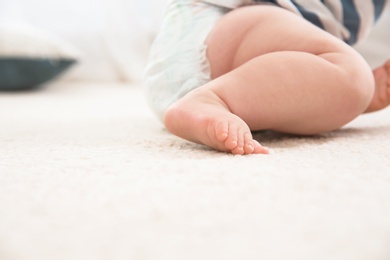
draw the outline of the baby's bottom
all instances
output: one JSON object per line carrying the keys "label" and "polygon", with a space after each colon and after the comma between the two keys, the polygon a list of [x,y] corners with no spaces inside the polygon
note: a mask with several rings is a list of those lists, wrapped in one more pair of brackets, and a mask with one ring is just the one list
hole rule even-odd
{"label": "baby's bottom", "polygon": [[[339,128],[367,110],[371,106],[375,88],[374,77],[368,65],[360,55],[346,44],[294,14],[275,6],[251,6],[237,9],[225,15],[216,25],[207,38],[208,56],[211,68],[212,81],[190,92],[170,106],[164,114],[164,123],[170,131],[180,137],[209,146],[217,150],[238,154],[267,153],[268,151],[252,138],[251,131],[267,129],[296,134],[314,134],[333,130]],[[388,91],[387,84],[385,88],[380,88]]]}

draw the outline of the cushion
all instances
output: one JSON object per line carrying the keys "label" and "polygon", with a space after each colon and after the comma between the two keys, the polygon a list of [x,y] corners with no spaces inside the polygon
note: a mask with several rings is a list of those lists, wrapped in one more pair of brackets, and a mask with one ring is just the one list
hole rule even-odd
{"label": "cushion", "polygon": [[62,73],[73,64],[77,61],[79,55],[77,50],[73,46],[49,33],[26,25],[0,25],[0,90],[4,91],[21,90],[27,90],[36,88],[53,79]]}

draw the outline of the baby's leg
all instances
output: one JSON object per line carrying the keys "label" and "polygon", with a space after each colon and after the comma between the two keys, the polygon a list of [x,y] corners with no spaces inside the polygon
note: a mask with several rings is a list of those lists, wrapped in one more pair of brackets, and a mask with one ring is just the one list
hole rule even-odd
{"label": "baby's leg", "polygon": [[380,110],[390,105],[390,60],[388,60],[385,64],[375,69],[373,72],[375,80],[375,87],[376,85],[374,96],[370,104],[365,112],[372,112]]}
{"label": "baby's leg", "polygon": [[185,139],[204,144],[221,151],[230,151],[234,154],[267,153],[268,152],[252,139],[250,131],[266,129],[298,134],[314,134],[339,128],[365,111],[373,95],[374,81],[370,68],[358,53],[338,39],[312,25],[298,16],[280,8],[272,6],[251,6],[237,9],[224,16],[217,24],[206,41],[213,80],[207,84],[189,93],[170,107],[165,114],[164,121],[168,129],[173,133]]}

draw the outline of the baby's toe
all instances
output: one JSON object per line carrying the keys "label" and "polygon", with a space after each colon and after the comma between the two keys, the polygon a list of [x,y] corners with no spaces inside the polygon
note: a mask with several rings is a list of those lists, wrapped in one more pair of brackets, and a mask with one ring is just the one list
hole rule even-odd
{"label": "baby's toe", "polygon": [[232,151],[233,154],[238,154],[242,155],[245,154],[245,148],[246,142],[245,144],[246,138],[246,133],[244,129],[240,128],[238,128],[237,135],[237,146]]}
{"label": "baby's toe", "polygon": [[254,145],[251,133],[247,133],[244,135],[245,141],[244,149],[245,153],[246,154],[252,154],[254,151]]}
{"label": "baby's toe", "polygon": [[238,145],[239,138],[238,137],[238,130],[236,126],[234,125],[230,125],[229,127],[228,136],[225,141],[224,144],[227,149],[231,150],[235,149]]}
{"label": "baby's toe", "polygon": [[214,128],[216,139],[220,142],[225,142],[229,135],[229,130],[228,123],[225,121],[220,121],[215,124],[215,130]]}
{"label": "baby's toe", "polygon": [[254,140],[253,139],[254,148],[254,152],[252,153],[257,154],[269,154],[269,150],[268,148],[261,145],[258,141]]}

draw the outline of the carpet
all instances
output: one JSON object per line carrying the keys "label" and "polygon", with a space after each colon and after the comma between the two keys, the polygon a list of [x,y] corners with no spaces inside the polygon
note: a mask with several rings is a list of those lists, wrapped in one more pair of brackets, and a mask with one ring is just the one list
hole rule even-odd
{"label": "carpet", "polygon": [[168,133],[150,112],[144,100],[140,86],[114,83],[55,83],[35,92],[1,93],[0,100],[0,260],[89,259],[173,260],[218,259],[290,259],[389,260],[390,253],[390,109],[361,116],[340,130],[312,137],[303,137],[265,132],[256,133],[255,138],[272,149],[270,155],[235,156],[213,151],[205,147],[182,140]]}

